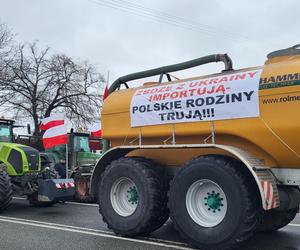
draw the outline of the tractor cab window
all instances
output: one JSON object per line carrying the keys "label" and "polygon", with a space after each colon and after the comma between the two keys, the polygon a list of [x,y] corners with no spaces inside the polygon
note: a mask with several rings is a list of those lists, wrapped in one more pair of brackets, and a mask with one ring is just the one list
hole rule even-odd
{"label": "tractor cab window", "polygon": [[11,129],[11,125],[4,124],[0,124],[0,142],[11,142],[12,140]]}
{"label": "tractor cab window", "polygon": [[77,152],[90,152],[89,141],[88,142],[88,137],[76,136],[74,139],[74,143],[76,153]]}

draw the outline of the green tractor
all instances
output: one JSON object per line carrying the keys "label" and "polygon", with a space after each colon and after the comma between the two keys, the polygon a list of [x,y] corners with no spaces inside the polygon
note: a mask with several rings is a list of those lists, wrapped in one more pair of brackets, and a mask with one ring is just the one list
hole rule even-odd
{"label": "green tractor", "polygon": [[58,201],[64,201],[70,199],[74,196],[75,188],[73,179],[59,179],[59,177],[55,170],[41,165],[41,161],[39,151],[31,147],[25,145],[14,143],[14,137],[13,132],[14,124],[14,120],[4,119],[0,119],[0,212],[7,208],[11,202],[13,195],[26,195],[31,205],[42,206],[49,206]]}
{"label": "green tractor", "polygon": [[[51,154],[54,156],[56,164],[55,168],[61,176],[66,177],[66,171],[65,164],[68,164],[68,176],[74,179],[75,185],[75,199],[79,202],[95,202],[95,197],[90,194],[90,180],[95,164],[102,154],[91,152],[89,141],[89,133],[79,132],[74,132],[72,128],[71,131],[68,135],[68,159],[66,163],[66,149],[65,145],[61,145],[50,148],[46,150],[46,154]],[[92,140],[98,140],[98,144],[100,145],[100,139],[95,139]]]}

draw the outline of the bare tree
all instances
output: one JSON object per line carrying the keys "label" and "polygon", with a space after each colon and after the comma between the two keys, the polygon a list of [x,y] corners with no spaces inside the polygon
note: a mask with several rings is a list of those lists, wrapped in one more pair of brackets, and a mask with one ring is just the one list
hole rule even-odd
{"label": "bare tree", "polygon": [[8,62],[11,58],[11,52],[14,44],[13,41],[13,35],[11,31],[9,29],[6,24],[0,23],[0,77],[7,64],[7,60]]}
{"label": "bare tree", "polygon": [[71,58],[63,54],[58,54],[50,55],[50,48],[39,49],[36,43],[32,43],[19,46],[16,50],[13,59],[6,65],[8,66],[0,79],[0,104],[5,107],[6,111],[13,112],[16,118],[31,118],[34,124],[34,135],[38,135],[40,119],[48,116],[55,112],[63,112],[73,123],[77,127],[82,127],[100,117],[101,98],[101,89],[103,89],[104,79],[102,75],[98,74],[93,66],[86,62],[80,63],[76,62]]}

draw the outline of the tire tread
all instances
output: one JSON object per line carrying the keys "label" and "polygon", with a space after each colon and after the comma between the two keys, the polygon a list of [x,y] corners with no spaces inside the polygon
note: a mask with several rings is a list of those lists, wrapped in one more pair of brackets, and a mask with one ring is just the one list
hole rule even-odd
{"label": "tire tread", "polygon": [[[246,214],[249,214],[243,222],[244,225],[240,231],[228,242],[211,246],[205,245],[199,246],[199,244],[193,244],[202,249],[215,250],[220,250],[236,248],[253,236],[261,222],[262,210],[261,206],[257,204],[261,204],[260,199],[255,186],[250,183],[249,179],[245,173],[241,169],[240,162],[229,157],[215,156],[200,156],[195,158],[188,162],[178,171],[177,175],[179,175],[184,171],[186,167],[191,166],[196,166],[200,160],[202,164],[203,161],[212,162],[216,163],[216,167],[220,167],[227,170],[231,175],[235,176],[235,179],[240,180],[240,184],[241,192],[245,195],[246,205]],[[190,240],[188,236],[185,232],[182,232],[174,217],[174,212],[172,211],[170,202],[171,202],[170,196],[172,196],[171,192],[169,192],[169,202],[170,216],[174,223],[175,228],[179,231],[184,238],[188,241]],[[171,188],[175,180],[175,177],[171,182]]]}
{"label": "tire tread", "polygon": [[1,171],[0,169],[0,212],[3,212],[10,204],[12,199],[13,191],[13,190],[9,175],[7,174],[6,170],[2,169]]}
{"label": "tire tread", "polygon": [[140,170],[151,188],[150,193],[149,191],[150,197],[149,208],[141,221],[137,227],[128,231],[121,231],[116,228],[114,228],[106,218],[103,209],[101,205],[102,201],[101,191],[104,187],[102,180],[100,184],[99,195],[99,212],[102,216],[103,221],[107,224],[108,228],[112,230],[116,233],[120,235],[129,236],[146,235],[152,232],[157,229],[165,223],[169,216],[169,212],[167,204],[167,187],[169,186],[164,183],[164,179],[160,175],[160,170],[156,168],[157,164],[153,161],[149,159],[141,157],[122,157],[112,162],[107,166],[105,171],[101,174],[101,180],[105,179],[105,177],[112,171],[117,171],[116,168],[118,168],[119,164],[126,164],[131,167],[140,169]]}

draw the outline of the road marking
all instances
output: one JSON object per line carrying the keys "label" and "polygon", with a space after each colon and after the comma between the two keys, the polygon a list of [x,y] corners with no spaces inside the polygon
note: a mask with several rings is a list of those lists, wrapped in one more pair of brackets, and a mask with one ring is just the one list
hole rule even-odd
{"label": "road marking", "polygon": [[99,205],[98,204],[86,203],[72,202],[65,202],[65,204],[77,205],[86,206],[98,207]]}
{"label": "road marking", "polygon": [[289,224],[288,225],[288,226],[299,227],[300,227],[300,224],[295,224],[291,223]]}
{"label": "road marking", "polygon": [[73,229],[83,230],[97,232],[101,233],[105,233],[114,235],[114,233],[109,231],[95,229],[91,228],[81,227],[74,226],[63,224],[53,223],[42,221],[32,220],[15,217],[4,216],[0,216],[0,219],[5,219],[18,221],[25,222],[40,224],[42,224],[52,226],[65,227]]}
{"label": "road marking", "polygon": [[22,197],[13,197],[13,199],[20,200],[28,200],[26,198]]}
{"label": "road marking", "polygon": [[135,238],[128,238],[115,235],[111,232],[102,230],[98,230],[90,228],[79,227],[61,224],[52,223],[40,221],[32,220],[25,219],[12,217],[0,216],[0,221],[31,226],[44,228],[58,230],[85,234],[103,237],[116,239],[133,242],[170,248],[171,247],[175,249],[184,250],[189,250],[194,249],[185,244],[186,243],[165,240],[145,237]]}

